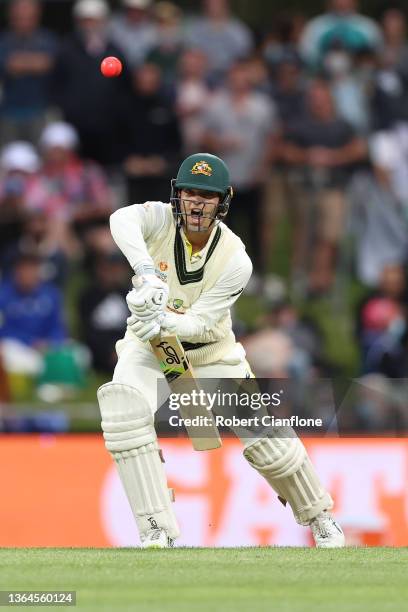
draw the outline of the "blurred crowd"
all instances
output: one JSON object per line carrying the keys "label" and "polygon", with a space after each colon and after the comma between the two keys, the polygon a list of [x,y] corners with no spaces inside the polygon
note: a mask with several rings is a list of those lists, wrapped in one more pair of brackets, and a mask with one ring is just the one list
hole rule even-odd
{"label": "blurred crowd", "polygon": [[[366,289],[364,299],[354,312],[355,340],[360,350],[360,374],[399,378],[407,376],[407,298],[406,265],[408,253],[408,77],[407,6],[389,1],[375,20],[360,13],[359,0],[327,0],[321,14],[309,19],[302,11],[278,14],[255,33],[237,17],[229,0],[201,0],[194,14],[185,14],[175,2],[145,0],[120,0],[114,11],[106,0],[78,0],[72,4],[73,30],[62,37],[43,27],[43,7],[40,0],[9,0],[6,29],[0,35],[0,262],[1,268],[0,303],[3,370],[12,371],[25,358],[29,371],[42,372],[45,387],[62,373],[44,371],[44,354],[65,352],[64,373],[70,360],[72,378],[76,377],[78,340],[87,347],[93,368],[108,375],[115,364],[114,343],[123,333],[127,312],[125,297],[129,281],[129,267],[113,245],[106,220],[116,207],[152,200],[169,201],[169,184],[182,158],[201,149],[220,155],[229,166],[235,193],[227,223],[242,236],[255,266],[249,291],[266,295],[267,312],[255,334],[242,334],[256,373],[265,376],[300,377],[335,375],[337,369],[324,358],[324,342],[317,324],[303,317],[297,304],[331,295],[340,275],[353,276]],[[286,295],[267,301],[268,274],[282,218],[289,218],[290,273],[285,280]],[[81,287],[71,305],[77,320],[74,330],[67,327],[64,308],[72,293],[73,270],[80,270]],[[121,58],[124,68],[119,78],[104,78],[99,70],[102,58],[112,55]]]}

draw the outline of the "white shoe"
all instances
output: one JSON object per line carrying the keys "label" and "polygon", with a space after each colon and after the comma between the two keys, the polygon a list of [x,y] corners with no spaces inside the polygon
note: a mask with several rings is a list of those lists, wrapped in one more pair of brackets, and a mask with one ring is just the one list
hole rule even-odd
{"label": "white shoe", "polygon": [[316,547],[327,548],[345,547],[345,536],[340,526],[328,511],[323,511],[311,521],[310,526],[315,541]]}
{"label": "white shoe", "polygon": [[174,546],[174,540],[168,536],[165,530],[161,528],[154,528],[156,529],[151,529],[142,536],[142,540],[141,545],[142,548],[169,548]]}

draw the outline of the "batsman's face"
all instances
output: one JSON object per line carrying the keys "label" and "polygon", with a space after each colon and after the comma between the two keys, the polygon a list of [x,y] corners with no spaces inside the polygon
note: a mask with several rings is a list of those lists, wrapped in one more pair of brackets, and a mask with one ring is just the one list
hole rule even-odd
{"label": "batsman's face", "polygon": [[182,189],[180,194],[181,204],[181,210],[188,231],[208,231],[215,217],[216,211],[221,197],[218,193],[192,189]]}

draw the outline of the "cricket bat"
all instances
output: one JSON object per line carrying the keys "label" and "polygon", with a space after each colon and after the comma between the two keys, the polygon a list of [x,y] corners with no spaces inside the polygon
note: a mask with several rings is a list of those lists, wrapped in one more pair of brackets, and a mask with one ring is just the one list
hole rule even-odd
{"label": "cricket bat", "polygon": [[[180,341],[177,336],[157,336],[150,341],[154,353],[159,362],[162,371],[172,391],[176,393],[185,393],[194,389],[199,389],[195,379],[194,371]],[[215,423],[212,411],[207,409],[206,404],[181,406],[179,411],[183,419],[191,419],[195,417],[203,417],[199,420],[204,424],[194,425],[185,425],[188,434],[195,450],[208,450],[219,448],[222,444],[218,429]],[[186,381],[190,383],[186,386]]]}

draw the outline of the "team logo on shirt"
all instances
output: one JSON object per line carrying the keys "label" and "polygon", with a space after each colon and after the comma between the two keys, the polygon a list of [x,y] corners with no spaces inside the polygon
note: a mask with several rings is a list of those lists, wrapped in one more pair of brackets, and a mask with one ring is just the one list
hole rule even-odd
{"label": "team logo on shirt", "polygon": [[212,169],[210,165],[205,161],[201,160],[203,161],[196,162],[191,170],[191,173],[196,175],[201,174],[208,176],[212,176]]}
{"label": "team logo on shirt", "polygon": [[173,308],[176,310],[178,310],[183,307],[183,300],[179,299],[174,299],[173,302]]}
{"label": "team logo on shirt", "polygon": [[167,280],[167,274],[168,266],[167,262],[161,261],[160,261],[158,265],[159,266],[155,268],[155,273],[162,281],[166,282]]}

